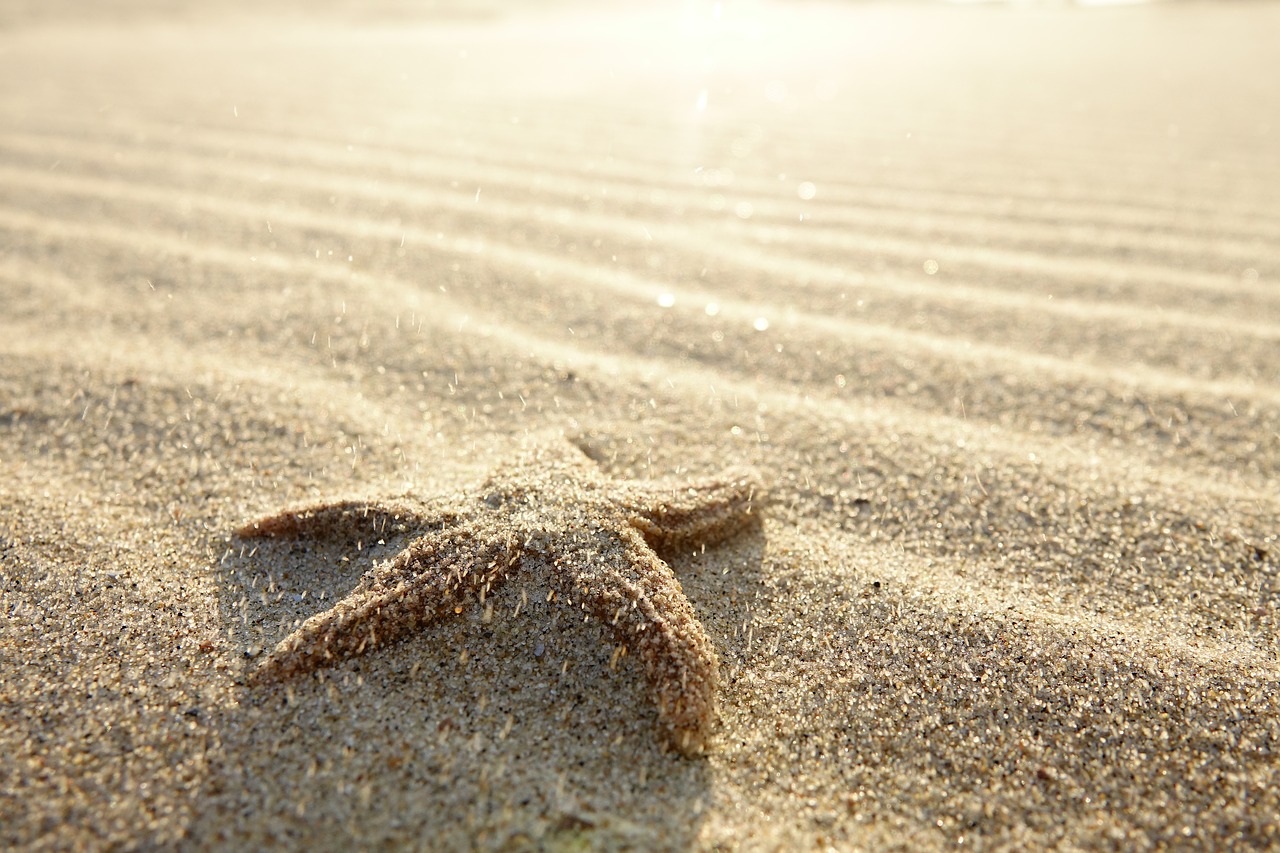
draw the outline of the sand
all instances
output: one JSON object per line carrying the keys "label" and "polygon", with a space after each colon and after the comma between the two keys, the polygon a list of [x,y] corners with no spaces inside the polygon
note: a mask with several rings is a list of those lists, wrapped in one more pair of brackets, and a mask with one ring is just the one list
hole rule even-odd
{"label": "sand", "polygon": [[[133,0],[85,16],[70,4],[13,4],[0,22],[0,847],[22,849],[1068,849],[1280,846],[1280,528],[1280,52],[1280,5],[1169,3],[1123,7],[745,3],[583,7],[560,3],[205,4],[182,9]],[[606,628],[511,585],[403,642],[263,692],[247,676],[299,620],[324,611],[403,544],[243,541],[234,531],[264,513],[319,500],[425,498],[472,488],[522,448],[564,439],[588,451],[606,478],[696,478],[751,465],[769,486],[762,526],[668,561],[720,659],[719,719],[702,758],[664,750],[656,707],[634,656],[617,659]]]}

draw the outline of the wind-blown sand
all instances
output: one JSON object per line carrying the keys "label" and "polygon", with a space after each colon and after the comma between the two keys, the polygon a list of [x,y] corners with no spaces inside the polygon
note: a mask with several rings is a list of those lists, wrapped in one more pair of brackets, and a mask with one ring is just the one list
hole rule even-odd
{"label": "wind-blown sand", "polygon": [[[395,5],[165,11],[135,1],[87,22],[62,3],[0,17],[0,847],[28,848],[592,849],[1270,846],[1280,844],[1280,529],[1280,7],[1269,3],[1170,4],[1114,9],[724,3],[597,10],[550,4]],[[634,656],[617,660],[607,630],[513,585],[406,641],[262,692],[247,677],[299,620],[325,610],[398,546],[240,540],[234,531],[262,514],[318,500],[431,495],[468,489],[517,451],[564,435],[617,479],[695,477],[752,465],[769,485],[763,525],[717,546],[667,557],[720,659],[719,720],[703,758],[664,752],[656,710]]]}

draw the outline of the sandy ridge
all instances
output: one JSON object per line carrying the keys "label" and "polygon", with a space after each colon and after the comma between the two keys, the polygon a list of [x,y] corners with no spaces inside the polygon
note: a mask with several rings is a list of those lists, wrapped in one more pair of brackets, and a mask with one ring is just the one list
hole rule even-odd
{"label": "sandy ridge", "polygon": [[[664,243],[695,243],[694,232],[624,219],[611,223],[599,215],[585,216],[569,208],[495,206],[487,204],[478,214],[486,219],[495,215],[510,221],[554,221],[557,225],[593,229],[604,223],[608,231],[633,236],[638,229],[652,237],[655,232]],[[44,174],[21,170],[4,170],[10,180],[74,194],[102,194],[104,198],[123,197],[163,204],[175,202],[159,184],[146,187],[109,178],[76,177],[61,173]],[[848,274],[836,265],[812,263],[729,245],[723,251],[726,262],[736,256],[738,265],[836,285],[859,285],[867,280],[864,273]],[[978,293],[972,294],[995,306],[1017,309],[1031,307],[1038,313],[1056,313],[1059,309],[1051,299],[1041,302],[1000,294]],[[198,203],[209,210],[246,211],[245,204],[217,196],[183,192],[180,204]],[[1276,336],[1279,326],[1221,319],[1219,328],[1268,340]],[[278,205],[257,208],[265,221],[295,221],[310,216],[309,222],[325,221],[312,212]],[[331,218],[333,233],[376,233],[380,230],[390,237],[397,226],[384,220],[355,220],[356,228],[344,228]],[[443,204],[458,212],[476,211],[476,200],[463,193],[445,193],[429,198],[434,209]],[[1136,320],[1141,308],[1124,304],[1099,308],[1100,319]],[[1151,321],[1163,325],[1186,325],[1190,317],[1175,311],[1152,314]],[[1087,309],[1067,298],[1063,312],[1075,318],[1081,317]],[[1240,285],[1233,286],[1232,290],[1269,295],[1269,289],[1262,285]],[[385,196],[384,191],[361,184],[361,190],[372,197]],[[401,228],[399,236],[431,234],[418,228]],[[963,291],[953,298],[962,302],[972,291]],[[945,258],[946,252],[931,252]],[[1160,279],[1165,286],[1175,282]],[[1160,273],[1151,273],[1153,278],[1161,278]]]}
{"label": "sandy ridge", "polygon": [[[1266,392],[1253,385],[1236,387],[1190,379],[1181,374],[1138,373],[1148,385],[1179,397],[1171,402],[1171,420],[1163,427],[1160,420],[1148,421],[1150,429],[1169,430],[1164,439],[1176,447],[1189,437],[1194,439],[1196,433],[1178,425],[1187,421],[1187,411],[1193,411],[1195,420],[1200,423],[1219,422],[1220,430],[1238,429],[1254,417],[1268,418],[1265,408],[1256,412],[1244,411],[1231,401],[1233,389],[1237,398],[1266,401]],[[649,284],[622,271],[601,275],[595,267],[583,265],[579,262],[518,247],[504,246],[489,240],[477,241],[452,237],[444,239],[446,250],[464,256],[482,254],[522,269],[542,270],[611,288],[634,298],[635,291],[654,291],[662,286]],[[353,232],[388,241],[404,241],[407,235],[415,245],[439,243],[439,235],[398,226],[393,223],[359,222],[311,212],[299,212],[293,208],[264,208],[214,197],[202,202],[209,209],[265,221],[329,229],[350,237]],[[931,347],[943,346],[948,360],[959,358],[978,366],[984,364],[999,365],[998,377],[1007,377],[1026,370],[1017,366],[1019,359],[1009,359],[998,349],[985,351],[968,343],[949,346],[944,339],[940,345],[933,336],[923,336]],[[770,355],[761,363],[762,351],[755,360],[757,369],[764,366],[794,381],[813,382],[814,378],[805,373],[788,372],[786,359],[780,360]],[[1072,362],[1053,359],[1033,359],[1032,364],[1079,377],[1082,368]],[[150,196],[163,202],[170,199],[163,193],[113,185],[122,193],[140,197]],[[937,397],[944,389],[936,388],[936,406],[961,408],[952,389]],[[516,295],[531,288],[536,295],[547,285],[539,282],[535,281],[522,284],[520,280],[512,280],[508,286],[516,288]],[[1113,378],[1123,384],[1115,394],[1124,395],[1125,389],[1133,387],[1133,370]],[[1013,389],[1001,390],[1009,383],[1007,378],[985,387],[984,393],[1008,394]],[[797,319],[796,328],[811,328],[813,322],[830,325],[831,321],[809,317],[809,324],[801,314]],[[996,397],[985,400],[973,412],[980,415],[983,407],[1012,405]],[[698,315],[683,315],[691,322],[710,328],[715,319]],[[1202,396],[1204,402],[1193,409],[1191,401],[1180,397],[1184,392],[1193,392]],[[881,343],[897,347],[903,345],[885,331]],[[1234,465],[1240,454],[1227,448],[1225,459]],[[652,346],[652,340],[646,335],[635,343],[642,348]],[[1131,427],[1117,424],[1113,434],[1122,437]],[[1246,447],[1257,447],[1247,431],[1241,438]],[[41,182],[57,184],[61,178],[41,178]],[[785,331],[788,320],[784,314],[779,331]],[[717,358],[715,351],[708,350],[704,357]],[[1224,449],[1220,444],[1210,452],[1222,453]],[[1265,456],[1258,459],[1259,464],[1270,465]],[[901,382],[895,381],[892,386],[897,388]],[[753,313],[748,308],[743,315]],[[1086,396],[1092,392],[1082,389]],[[1215,442],[1224,436],[1216,435]],[[1084,411],[1092,407],[1086,403]],[[825,382],[834,377],[824,377]]]}
{"label": "sandy ridge", "polygon": [[[1027,259],[1088,254],[1122,252],[1128,271],[1175,285],[1213,287],[1211,278],[1186,278],[1172,271],[1190,267],[1221,275],[1220,266],[1231,261],[1236,265],[1215,287],[1263,294],[1271,291],[1239,279],[1245,267],[1275,267],[1271,240],[1261,235],[1252,239],[1206,238],[1200,231],[1172,234],[1146,227],[1065,226],[1061,220],[1043,223],[1023,222],[1005,212],[956,217],[946,210],[938,215],[912,208],[869,207],[861,195],[840,203],[824,200],[816,206],[778,197],[781,186],[761,187],[764,192],[746,193],[734,182],[721,186],[713,180],[699,191],[671,185],[669,175],[661,182],[621,187],[601,173],[584,180],[581,172],[546,175],[537,160],[520,167],[486,164],[478,169],[474,155],[428,160],[418,154],[411,173],[387,166],[386,161],[357,156],[350,147],[334,147],[305,167],[297,166],[297,151],[285,161],[278,157],[278,146],[247,146],[235,139],[233,160],[224,144],[183,137],[183,147],[165,155],[175,171],[208,170],[211,175],[258,181],[284,179],[294,185],[314,184],[321,168],[325,185],[335,192],[442,204],[474,197],[467,191],[451,193],[431,189],[422,182],[438,180],[490,189],[485,211],[514,220],[549,216],[574,225],[581,207],[521,206],[519,196],[532,190],[536,199],[549,194],[577,201],[589,199],[594,208],[623,204],[616,219],[597,209],[591,218],[593,228],[634,233],[637,218],[629,208],[707,213],[708,195],[717,192],[729,194],[728,211],[738,202],[752,205],[752,223],[734,223],[732,215],[710,217],[706,225],[719,225],[724,236],[746,237],[755,243],[897,255],[914,258],[934,252],[957,260],[1029,271],[1039,269]],[[116,145],[42,134],[10,135],[3,138],[3,145],[47,158],[56,152],[88,162],[110,162],[117,172],[128,160]],[[517,191],[515,197],[498,190],[499,204],[491,204],[495,185]],[[836,225],[874,230],[875,236],[835,229]],[[1134,258],[1177,259],[1181,262],[1152,265]],[[954,244],[978,239],[984,252]],[[797,216],[818,221],[809,226],[795,227]],[[145,165],[155,166],[155,150],[150,148]],[[994,237],[1003,247],[991,252]],[[257,161],[240,156],[248,149]]]}
{"label": "sandy ridge", "polygon": [[[576,145],[561,123],[548,126],[546,139],[530,138],[529,118],[513,125],[509,111],[478,123],[466,105],[452,105],[464,113],[437,120],[419,130],[454,132],[431,134],[428,155],[419,134],[406,127],[399,134],[414,141],[394,142],[395,132],[371,139],[369,130],[353,138],[331,138],[256,124],[252,127],[203,121],[178,125],[132,116],[92,130],[94,136],[132,146],[141,140],[179,152],[208,148],[210,154],[250,153],[275,163],[292,163],[300,157],[325,166],[344,164],[364,171],[386,171],[391,179],[412,178],[419,167],[430,172],[432,165],[482,167],[495,179],[514,168],[516,184],[534,183],[541,191],[572,190],[582,181],[587,192],[595,192],[604,181],[625,199],[646,200],[655,186],[676,193],[694,188],[728,191],[750,201],[774,201],[781,211],[833,214],[837,223],[843,207],[869,205],[909,213],[958,214],[1040,226],[1068,224],[1109,225],[1144,233],[1152,230],[1196,239],[1205,235],[1256,242],[1280,237],[1280,216],[1272,220],[1268,208],[1237,210],[1216,205],[1199,206],[1184,193],[1154,200],[1150,184],[1140,184],[1141,192],[1120,192],[1092,201],[1078,194],[1086,187],[1096,191],[1097,185],[1078,182],[1059,187],[1046,178],[1031,192],[1024,181],[1005,190],[985,181],[968,184],[964,175],[924,181],[918,175],[874,169],[875,180],[836,176],[793,174],[786,181],[730,168],[727,174],[714,165],[671,160],[654,160],[652,147],[611,148],[606,152]],[[59,140],[82,137],[83,125],[46,117],[40,123],[23,125],[17,132]],[[799,205],[794,196],[796,181],[819,179],[823,188],[813,200]],[[515,154],[509,141],[494,141],[507,133],[520,140]],[[412,167],[389,165],[412,157]],[[281,158],[282,147],[298,155]],[[459,121],[472,132],[458,134]]]}
{"label": "sandy ridge", "polygon": [[[1094,215],[1075,225],[1059,216],[1029,219],[1011,213],[1009,202],[992,211],[935,209],[937,194],[929,195],[922,206],[906,206],[898,192],[887,193],[883,204],[874,204],[874,194],[862,191],[842,199],[823,196],[812,204],[784,196],[791,183],[762,184],[752,193],[728,176],[723,185],[715,174],[655,172],[647,182],[627,182],[607,170],[560,167],[560,171],[546,172],[549,162],[539,159],[516,166],[507,161],[483,162],[473,154],[427,157],[419,150],[413,156],[411,169],[389,163],[379,146],[304,143],[290,140],[289,157],[280,157],[281,140],[259,134],[202,131],[200,137],[185,133],[167,149],[166,158],[175,167],[201,166],[200,157],[217,160],[219,175],[276,180],[281,174],[296,183],[314,178],[318,168],[331,188],[344,192],[380,192],[385,195],[431,198],[422,182],[442,180],[485,188],[536,192],[535,198],[550,195],[572,200],[708,214],[708,197],[716,191],[752,205],[752,222],[733,229],[763,243],[785,242],[800,246],[849,248],[869,244],[882,251],[887,244],[858,241],[843,227],[871,228],[877,233],[898,232],[948,243],[972,237],[989,246],[993,236],[1012,249],[1067,246],[1095,257],[1100,250],[1139,250],[1157,258],[1180,257],[1179,266],[1220,263],[1228,259],[1255,265],[1276,263],[1270,234],[1248,235],[1257,218],[1240,221],[1240,237],[1207,236],[1202,229],[1179,228],[1163,223],[1100,227]],[[147,132],[147,165],[154,165],[158,135],[174,133],[169,126],[120,128],[113,139],[84,140],[49,131],[10,132],[0,140],[5,147],[60,160],[58,155],[93,161],[110,158],[116,168],[131,159],[119,147],[136,145],[140,133]],[[296,165],[304,151],[311,155],[305,168]],[[795,228],[798,216],[816,223]],[[406,182],[418,185],[408,194],[400,187]],[[408,151],[393,149],[392,153],[404,159]],[[624,163],[613,156],[608,165],[616,167]]]}
{"label": "sandy ridge", "polygon": [[[283,174],[291,187],[367,200],[385,210],[389,199],[396,199],[424,212],[443,209],[516,223],[545,222],[634,241],[658,239],[661,245],[676,245],[710,255],[727,268],[764,271],[834,287],[861,286],[919,294],[923,282],[932,282],[931,297],[956,302],[979,300],[994,306],[1022,307],[1035,298],[1000,285],[999,280],[979,279],[972,273],[956,282],[950,267],[982,270],[989,267],[1019,273],[1019,289],[1051,290],[1035,308],[1042,313],[1064,312],[1076,316],[1088,309],[1097,313],[1095,319],[1138,320],[1159,324],[1189,325],[1193,318],[1227,324],[1235,332],[1270,338],[1276,333],[1270,324],[1258,325],[1249,318],[1269,306],[1273,293],[1268,284],[1216,273],[1188,278],[1171,277],[1167,268],[1124,267],[1112,289],[1141,289],[1142,302],[1108,301],[1086,307],[1070,296],[1074,288],[1089,293],[1101,279],[1069,270],[1049,278],[1049,284],[1026,277],[1048,271],[1021,263],[1018,256],[997,252],[978,255],[915,240],[875,238],[858,250],[872,252],[881,264],[884,252],[914,262],[925,256],[951,257],[944,288],[927,276],[905,278],[892,272],[870,276],[827,261],[814,262],[794,255],[828,239],[801,229],[773,229],[710,223],[695,232],[693,223],[675,227],[655,219],[582,212],[581,208],[493,199],[493,188],[482,206],[476,193],[415,187],[406,189],[363,177],[340,178],[327,171],[322,179],[309,171],[181,157],[173,174],[187,176],[195,166],[217,179],[234,178],[259,186],[265,181],[275,185]],[[1162,306],[1160,312],[1151,312],[1150,300],[1184,298],[1188,294],[1168,291],[1171,284],[1203,291],[1204,305],[1239,313],[1238,319],[1224,320]],[[122,174],[116,157],[106,147],[87,153],[91,163],[113,161],[109,175]],[[1220,298],[1226,292],[1238,298],[1228,303]],[[1247,305],[1238,304],[1240,296],[1254,297]],[[146,181],[154,185],[154,171]]]}

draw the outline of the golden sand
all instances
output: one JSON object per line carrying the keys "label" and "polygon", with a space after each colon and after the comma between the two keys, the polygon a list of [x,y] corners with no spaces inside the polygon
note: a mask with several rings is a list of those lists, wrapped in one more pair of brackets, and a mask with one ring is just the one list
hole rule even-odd
{"label": "golden sand", "polygon": [[[207,4],[178,13],[145,0],[122,0],[88,19],[65,3],[13,4],[0,17],[0,844],[21,849],[851,849],[1244,847],[1280,845],[1280,588],[1280,211],[1278,6],[1162,3],[1131,7],[721,3],[587,9],[565,4]],[[372,543],[238,538],[244,523],[285,506],[471,494],[514,453],[556,435],[585,449],[603,482],[699,482],[738,465],[758,472],[771,497],[760,526],[663,556],[718,663],[717,714],[698,757],[668,751],[642,659],[619,652],[611,626],[513,582],[393,643],[265,689],[252,671],[309,616],[329,612],[413,533]],[[539,481],[564,522],[578,495]],[[617,552],[575,562],[581,572],[617,573]]]}

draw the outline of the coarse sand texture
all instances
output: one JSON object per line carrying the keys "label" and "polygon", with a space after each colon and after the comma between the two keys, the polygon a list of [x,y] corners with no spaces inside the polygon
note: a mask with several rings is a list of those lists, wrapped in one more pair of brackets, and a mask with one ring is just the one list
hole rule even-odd
{"label": "coarse sand texture", "polygon": [[425,0],[13,1],[0,7],[0,850],[809,850],[1270,849],[1280,844],[1280,3],[1120,4],[660,0],[657,4]]}

